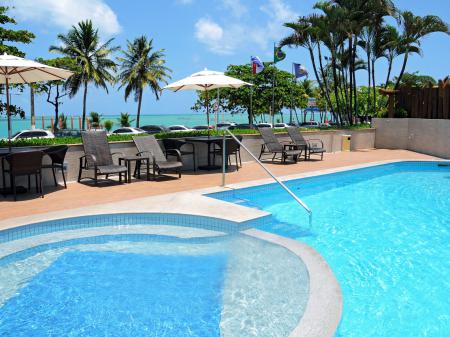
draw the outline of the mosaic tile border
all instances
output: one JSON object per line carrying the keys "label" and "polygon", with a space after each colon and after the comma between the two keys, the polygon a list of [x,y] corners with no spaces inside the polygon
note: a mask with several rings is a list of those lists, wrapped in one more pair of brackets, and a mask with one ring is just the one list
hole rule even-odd
{"label": "mosaic tile border", "polygon": [[25,238],[37,235],[46,234],[59,231],[81,229],[96,227],[113,226],[148,225],[161,225],[191,227],[213,230],[231,234],[267,223],[268,216],[245,221],[240,223],[218,218],[204,216],[185,214],[155,213],[119,213],[115,214],[110,214],[90,215],[44,221],[11,228],[0,231],[0,244],[6,242]]}

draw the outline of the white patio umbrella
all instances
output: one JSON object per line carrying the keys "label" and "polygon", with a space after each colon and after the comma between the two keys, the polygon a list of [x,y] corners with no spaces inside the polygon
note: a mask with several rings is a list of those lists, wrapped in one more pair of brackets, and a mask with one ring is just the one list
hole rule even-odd
{"label": "white patio umbrella", "polygon": [[168,89],[176,92],[180,90],[190,90],[205,91],[206,96],[205,100],[208,129],[210,124],[209,115],[209,91],[212,90],[222,88],[239,88],[246,85],[253,85],[243,81],[226,75],[222,72],[210,71],[205,68],[205,70],[195,73],[181,80],[175,82],[164,87],[163,89]]}
{"label": "white patio umbrella", "polygon": [[4,53],[3,55],[0,55],[0,84],[4,84],[6,88],[6,92],[8,128],[8,136],[9,146],[11,146],[11,116],[10,111],[9,88],[9,84],[26,84],[43,81],[60,80],[64,80],[70,77],[73,73],[70,71],[45,65],[40,63]]}

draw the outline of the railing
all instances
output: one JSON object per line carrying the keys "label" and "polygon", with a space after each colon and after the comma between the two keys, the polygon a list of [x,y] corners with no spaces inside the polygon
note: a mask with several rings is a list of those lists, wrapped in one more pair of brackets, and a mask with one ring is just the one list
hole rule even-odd
{"label": "railing", "polygon": [[227,129],[225,129],[225,133],[223,134],[222,157],[223,162],[222,163],[222,186],[225,187],[226,163],[226,139],[225,134],[228,133],[235,141],[239,143],[241,147],[245,149],[250,156],[259,164],[259,166],[263,168],[267,174],[271,176],[275,181],[277,183],[298,203],[303,209],[305,209],[309,216],[309,225],[312,226],[312,210],[297,196],[280,180],[251,152],[241,141],[239,141],[235,135]]}

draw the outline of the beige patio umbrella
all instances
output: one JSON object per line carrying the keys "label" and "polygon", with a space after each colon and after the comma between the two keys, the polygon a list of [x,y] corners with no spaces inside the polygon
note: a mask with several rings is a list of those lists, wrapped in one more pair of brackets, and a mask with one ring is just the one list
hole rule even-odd
{"label": "beige patio umbrella", "polygon": [[176,92],[180,90],[190,90],[205,91],[206,96],[205,101],[206,108],[208,129],[210,125],[209,112],[209,91],[212,90],[222,88],[239,88],[246,85],[253,85],[243,81],[226,75],[222,72],[212,71],[205,69],[205,70],[195,73],[183,79],[167,85],[162,89],[168,89]]}
{"label": "beige patio umbrella", "polygon": [[27,84],[36,82],[56,80],[64,80],[70,77],[74,73],[70,71],[45,65],[40,63],[4,53],[3,55],[0,55],[0,84],[4,84],[6,88],[7,113],[8,127],[8,138],[10,148],[11,146],[11,117],[10,110],[9,87],[10,84]]}

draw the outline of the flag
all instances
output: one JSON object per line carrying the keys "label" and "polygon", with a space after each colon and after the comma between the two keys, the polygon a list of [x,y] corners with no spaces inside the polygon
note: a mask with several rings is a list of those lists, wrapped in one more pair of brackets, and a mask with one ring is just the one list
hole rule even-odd
{"label": "flag", "polygon": [[276,63],[285,59],[286,55],[282,50],[281,47],[276,47],[275,45],[274,50],[274,63]]}
{"label": "flag", "polygon": [[259,58],[260,57],[255,56],[251,56],[252,70],[253,74],[257,74],[261,73],[264,69],[265,68],[263,64]]}
{"label": "flag", "polygon": [[308,77],[308,73],[306,69],[303,65],[297,63],[293,63],[294,72],[295,76],[297,79],[305,76]]}

